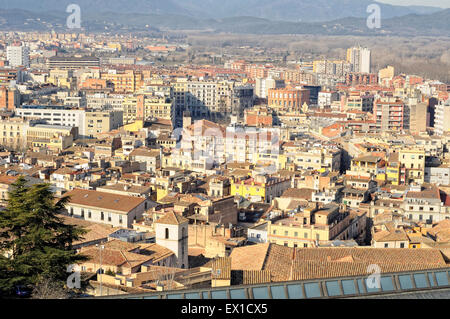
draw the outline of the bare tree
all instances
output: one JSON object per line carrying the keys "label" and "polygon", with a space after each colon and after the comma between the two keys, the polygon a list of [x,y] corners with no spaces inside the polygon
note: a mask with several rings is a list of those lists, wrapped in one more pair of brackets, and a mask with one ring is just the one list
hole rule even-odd
{"label": "bare tree", "polygon": [[49,278],[44,278],[34,287],[31,298],[34,299],[68,299],[69,296],[67,292],[61,284]]}

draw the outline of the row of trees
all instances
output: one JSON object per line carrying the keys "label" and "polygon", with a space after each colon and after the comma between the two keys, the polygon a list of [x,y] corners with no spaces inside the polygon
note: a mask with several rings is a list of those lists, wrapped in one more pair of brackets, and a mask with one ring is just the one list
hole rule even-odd
{"label": "row of trees", "polygon": [[85,260],[83,256],[76,254],[72,247],[73,242],[80,239],[85,232],[84,230],[75,226],[65,224],[57,214],[61,212],[69,198],[66,197],[56,201],[49,184],[39,184],[28,186],[25,178],[21,177],[13,184],[9,194],[8,205],[4,211],[0,211],[0,294],[6,296],[14,294],[17,287],[22,286],[33,288],[38,292],[44,288],[50,286],[54,289],[63,289],[69,275],[66,271],[67,266]]}

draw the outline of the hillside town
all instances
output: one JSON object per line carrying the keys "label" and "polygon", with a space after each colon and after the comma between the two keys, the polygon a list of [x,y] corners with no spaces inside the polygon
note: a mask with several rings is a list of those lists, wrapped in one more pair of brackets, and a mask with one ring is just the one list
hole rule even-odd
{"label": "hillside town", "polygon": [[60,215],[67,224],[83,227],[88,232],[72,246],[75,251],[88,258],[76,266],[89,278],[85,293],[91,296],[139,294],[370,275],[367,268],[375,263],[384,274],[449,268],[450,262],[450,84],[412,74],[401,74],[391,65],[375,70],[370,48],[358,46],[348,48],[346,56],[337,56],[332,60],[313,59],[280,63],[255,62],[244,56],[218,56],[207,63],[161,63],[188,51],[188,46],[175,40],[99,34],[27,32],[1,32],[0,37],[0,215],[7,206],[12,186],[21,176],[31,185],[49,183],[55,199],[69,198]]}

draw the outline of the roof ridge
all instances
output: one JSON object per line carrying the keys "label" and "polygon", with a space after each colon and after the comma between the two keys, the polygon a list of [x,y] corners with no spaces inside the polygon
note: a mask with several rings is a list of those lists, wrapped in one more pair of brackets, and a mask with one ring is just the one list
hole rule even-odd
{"label": "roof ridge", "polygon": [[120,253],[125,260],[125,264],[126,262],[130,267],[131,265],[131,263],[130,263],[125,255],[122,250],[119,250]]}

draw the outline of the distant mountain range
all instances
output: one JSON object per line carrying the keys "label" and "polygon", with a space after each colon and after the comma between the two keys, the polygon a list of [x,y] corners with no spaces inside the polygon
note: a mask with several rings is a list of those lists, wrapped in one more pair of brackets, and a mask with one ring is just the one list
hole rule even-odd
{"label": "distant mountain range", "polygon": [[[366,18],[351,17],[341,18],[325,22],[302,22],[284,21],[248,16],[240,16],[224,18],[201,18],[187,15],[169,14],[159,14],[103,12],[85,12],[82,16],[82,26],[89,31],[148,31],[171,30],[207,30],[215,32],[223,32],[247,34],[307,34],[330,35],[375,35],[430,36],[450,36],[450,8],[427,14],[410,14],[403,16],[382,19],[380,29],[369,29],[366,24]],[[59,30],[64,29],[68,13],[59,11],[49,11],[41,13],[18,9],[2,9],[0,13],[0,30]],[[188,0],[193,2],[197,0]]]}
{"label": "distant mountain range", "polygon": [[[350,17],[367,17],[368,13],[366,12],[368,5],[376,2],[372,0],[79,0],[75,1],[71,0],[0,0],[0,8],[5,10],[12,9],[19,9],[40,12],[47,12],[51,11],[64,12],[68,5],[74,3],[79,4],[83,12],[89,14],[103,12],[132,13],[159,15],[180,15],[190,17],[206,19],[219,19],[231,17],[249,16],[274,20],[297,22],[309,22],[328,21]],[[423,6],[400,6],[378,3],[380,5],[383,19],[387,19],[412,14],[428,14],[442,10],[440,8]]]}

